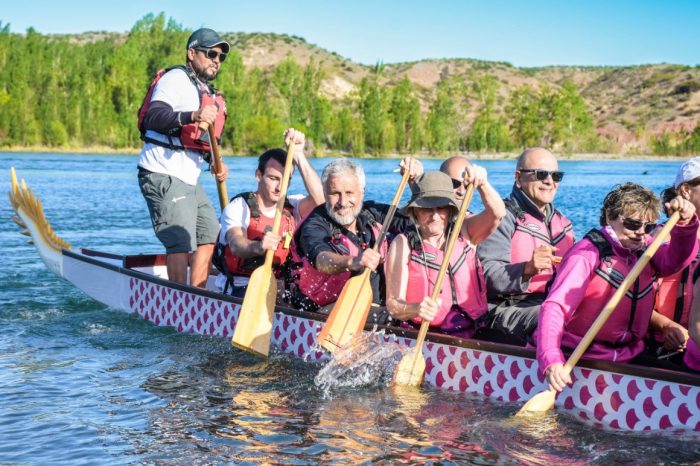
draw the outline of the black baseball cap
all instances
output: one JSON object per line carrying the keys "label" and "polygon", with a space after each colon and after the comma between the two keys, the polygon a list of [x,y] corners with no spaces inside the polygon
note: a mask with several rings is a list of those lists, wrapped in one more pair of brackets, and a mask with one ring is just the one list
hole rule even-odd
{"label": "black baseball cap", "polygon": [[200,28],[192,33],[187,41],[187,49],[192,48],[211,48],[219,45],[224,53],[228,53],[230,49],[230,45],[226,41],[222,40],[218,34],[214,30],[206,28]]}

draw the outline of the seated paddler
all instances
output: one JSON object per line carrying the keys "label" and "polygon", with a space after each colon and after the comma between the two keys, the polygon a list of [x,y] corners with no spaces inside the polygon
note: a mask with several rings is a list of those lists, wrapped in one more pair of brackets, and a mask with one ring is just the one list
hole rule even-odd
{"label": "seated paddler", "polygon": [[257,181],[257,190],[253,192],[243,192],[234,196],[222,212],[220,221],[221,227],[215,262],[222,272],[217,279],[217,286],[225,293],[244,298],[250,274],[264,262],[266,250],[274,250],[273,268],[277,277],[282,279],[284,268],[289,252],[293,233],[304,218],[318,205],[323,203],[323,189],[318,175],[304,154],[305,134],[290,127],[284,134],[285,145],[294,144],[293,166],[298,170],[306,190],[306,194],[293,194],[286,196],[279,233],[275,234],[271,231],[279,198],[286,159],[288,151],[278,148],[268,150],[259,157],[255,177]]}
{"label": "seated paddler", "polygon": [[[470,239],[470,232],[482,231],[476,223],[485,222],[487,232],[496,228],[505,209],[499,196],[494,193],[487,182],[486,169],[470,164],[461,164],[462,171],[467,170],[466,179],[479,191],[484,207],[484,212],[466,218],[450,258],[448,270],[437,302],[431,299],[432,287],[444,258],[444,250],[459,209],[452,180],[459,180],[461,185],[466,176],[456,173],[454,179],[442,172],[432,171],[424,173],[412,187],[412,197],[403,212],[412,220],[409,228],[395,238],[391,243],[385,268],[387,280],[387,308],[393,318],[418,327],[423,319],[431,321],[430,330],[466,338],[473,336],[481,317],[487,312],[486,288],[482,268],[475,251],[476,246]],[[463,192],[459,203],[465,198]]]}
{"label": "seated paddler", "polygon": [[[626,277],[651,241],[659,216],[660,202],[653,192],[637,184],[626,183],[617,186],[606,195],[600,215],[600,228],[589,231],[581,241],[574,245],[564,258],[548,295],[541,307],[536,336],[538,363],[551,388],[560,391],[572,381],[564,366],[565,360],[563,350],[570,351],[575,348]],[[697,235],[698,223],[694,205],[679,195],[668,208],[679,208],[680,219],[670,232],[670,241],[663,243],[619,302],[586,351],[583,357],[674,368],[668,361],[658,360],[644,352],[644,338],[649,328],[655,300],[656,276],[668,276],[689,265],[696,255],[698,247]]]}
{"label": "seated paddler", "polygon": [[[373,271],[370,275],[373,297],[373,303],[382,307],[372,306],[367,322],[386,323],[388,315],[384,307],[384,276],[381,265],[388,248],[388,242],[386,238],[374,252],[374,246],[391,205],[364,200],[366,178],[362,166],[353,160],[342,158],[331,161],[324,169],[321,178],[326,203],[315,208],[304,221],[295,235],[292,248],[293,261],[295,265],[295,283],[291,304],[303,309],[313,311],[327,311],[338,298],[349,277],[362,273],[366,267]],[[401,175],[408,169],[410,183],[423,172],[422,164],[416,159],[409,157],[400,162]],[[398,234],[408,225],[408,219],[397,212],[388,228],[389,233]],[[400,182],[399,174],[391,173],[397,188]]]}
{"label": "seated paddler", "polygon": [[526,149],[518,158],[514,175],[515,180],[510,196],[504,200],[507,211],[506,215],[492,234],[478,245],[477,251],[484,268],[489,304],[489,311],[486,316],[487,326],[479,332],[483,337],[520,345],[531,343],[531,337],[537,325],[537,318],[540,306],[557,271],[557,262],[574,243],[574,232],[571,222],[555,206],[554,200],[565,173],[560,171],[556,157],[548,149],[536,147]]}
{"label": "seated paddler", "polygon": [[[695,278],[700,272],[700,256],[696,255],[691,264],[675,274],[660,278],[656,298],[655,312],[652,316],[652,325],[653,329],[647,344],[650,350],[654,351],[659,358],[681,361],[689,337],[688,329],[690,309],[693,301],[693,283]],[[667,202],[679,195],[691,202],[696,208],[697,213],[700,209],[700,157],[695,157],[685,162],[679,167],[673,185],[667,188],[662,194],[662,199]]]}

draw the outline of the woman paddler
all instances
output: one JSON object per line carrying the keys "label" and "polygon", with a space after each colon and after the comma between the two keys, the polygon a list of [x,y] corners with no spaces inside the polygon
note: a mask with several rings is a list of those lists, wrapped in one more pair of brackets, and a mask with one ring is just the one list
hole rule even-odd
{"label": "woman paddler", "polygon": [[[691,264],[672,275],[660,278],[656,298],[656,303],[651,322],[652,330],[648,345],[650,350],[657,354],[659,358],[671,358],[672,361],[681,363],[689,336],[688,329],[690,308],[693,300],[693,286],[695,275],[699,273],[700,257],[696,255]],[[667,202],[679,195],[695,206],[696,212],[700,211],[700,157],[696,157],[687,161],[680,166],[673,185],[665,190],[662,196],[663,200]]]}
{"label": "woman paddler", "polygon": [[[392,241],[385,266],[386,272],[387,307],[393,318],[418,327],[424,318],[431,321],[430,330],[465,338],[472,337],[477,327],[477,321],[487,310],[485,282],[481,266],[475,252],[475,245],[470,243],[468,235],[468,218],[464,224],[459,238],[451,254],[450,265],[437,302],[432,300],[430,296],[443,259],[443,254],[458,208],[453,189],[453,180],[443,172],[432,171],[424,173],[411,187],[413,196],[403,210],[412,220],[413,226]],[[496,196],[490,196],[488,190],[479,188],[486,185],[486,171],[482,167],[471,165],[466,168],[468,181],[473,182],[486,206],[491,202],[503,202]],[[505,209],[492,208],[487,210],[499,212]],[[499,224],[496,220],[493,229]]]}
{"label": "woman paddler", "polygon": [[[592,230],[565,255],[547,298],[542,304],[536,334],[538,363],[551,388],[560,391],[571,382],[570,374],[565,370],[562,348],[570,350],[576,347],[599,313],[603,309],[652,239],[649,235],[655,230],[661,201],[649,190],[632,182],[617,186],[605,196],[600,218],[601,228]],[[671,231],[671,241],[663,244],[622,299],[596,336],[583,357],[613,361],[660,365],[656,359],[648,357],[644,351],[644,337],[647,333],[654,304],[654,291],[656,275],[666,276],[676,272],[689,264],[696,255],[698,248],[697,234],[698,222],[693,204],[679,195],[673,201],[673,207],[679,207],[680,219]]]}

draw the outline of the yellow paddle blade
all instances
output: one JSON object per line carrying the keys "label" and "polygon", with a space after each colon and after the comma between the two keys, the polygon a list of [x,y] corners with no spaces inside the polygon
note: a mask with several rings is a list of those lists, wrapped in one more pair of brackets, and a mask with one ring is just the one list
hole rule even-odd
{"label": "yellow paddle blade", "polygon": [[232,340],[232,344],[237,347],[263,357],[268,357],[271,336],[273,319],[277,293],[277,281],[269,268],[262,266],[256,269],[251,276],[235,328]]}
{"label": "yellow paddle blade", "polygon": [[421,351],[422,344],[420,348],[416,348],[407,354],[404,355],[396,369],[394,379],[394,383],[398,385],[420,386],[423,382],[425,371],[426,363]]}
{"label": "yellow paddle blade", "polygon": [[554,407],[555,400],[557,392],[553,390],[546,390],[539,393],[526,402],[516,415],[517,416],[525,416],[534,414],[547,412]]}
{"label": "yellow paddle blade", "polygon": [[360,275],[350,278],[346,283],[338,299],[334,305],[325,324],[317,337],[317,341],[320,345],[331,353],[347,344],[353,336],[358,334],[363,330],[372,301],[372,290],[369,281],[369,271],[365,271]]}

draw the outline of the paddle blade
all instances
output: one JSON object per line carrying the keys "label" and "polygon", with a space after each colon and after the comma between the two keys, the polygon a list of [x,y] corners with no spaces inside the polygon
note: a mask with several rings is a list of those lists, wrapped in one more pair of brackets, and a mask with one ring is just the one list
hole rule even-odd
{"label": "paddle blade", "polygon": [[517,416],[525,416],[544,412],[548,411],[554,407],[557,392],[553,390],[546,390],[539,393],[526,402],[516,415]]}
{"label": "paddle blade", "polygon": [[422,344],[420,348],[416,348],[407,354],[404,355],[396,369],[394,379],[394,383],[398,385],[419,386],[423,383],[426,365],[426,363],[421,350]]}
{"label": "paddle blade", "polygon": [[364,328],[372,301],[372,291],[369,282],[369,271],[360,275],[350,278],[346,283],[338,299],[334,305],[325,324],[317,337],[317,342],[324,348],[332,353],[337,349],[346,345],[354,335],[359,334]]}
{"label": "paddle blade", "polygon": [[237,347],[263,357],[268,357],[269,351],[275,303],[277,292],[277,281],[269,268],[262,266],[256,269],[251,276],[235,328],[232,340],[232,344]]}

